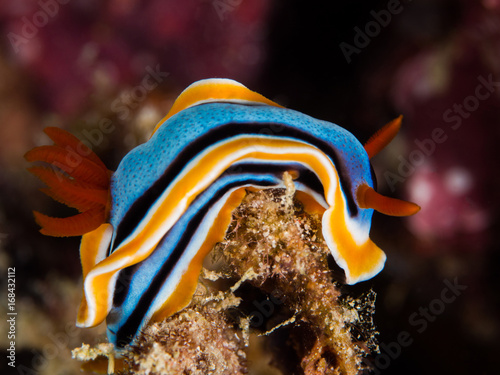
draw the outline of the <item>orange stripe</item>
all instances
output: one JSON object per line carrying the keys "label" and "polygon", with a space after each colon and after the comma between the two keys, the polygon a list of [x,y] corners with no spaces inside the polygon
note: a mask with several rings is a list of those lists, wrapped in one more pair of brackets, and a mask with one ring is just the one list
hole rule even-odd
{"label": "orange stripe", "polygon": [[[80,256],[82,267],[83,279],[85,279],[88,273],[101,259],[102,255],[106,255],[102,248],[107,246],[111,240],[112,228],[110,223],[105,223],[93,231],[82,236],[80,247]],[[88,318],[88,308],[85,296],[85,292],[83,292],[82,298],[77,317],[77,323],[82,326]]]}
{"label": "orange stripe", "polygon": [[[177,207],[183,207],[183,212],[196,197],[200,193],[219,175],[213,177],[208,181],[198,186],[200,182],[200,176],[210,175],[215,170],[223,171],[235,162],[248,158],[253,158],[261,160],[274,160],[278,161],[291,160],[307,164],[317,173],[326,191],[330,190],[332,182],[329,180],[328,169],[317,156],[306,153],[307,149],[324,155],[322,152],[310,145],[297,141],[256,137],[246,137],[230,141],[212,150],[205,155],[176,183],[149,220],[148,224],[128,242],[119,247],[115,252],[98,264],[91,273],[97,272],[101,269],[110,267],[112,271],[106,271],[105,274],[94,277],[89,286],[93,292],[107,290],[112,276],[122,268],[138,263],[150,255],[157,243],[150,245],[148,249],[138,255],[136,250],[142,247],[156,232],[159,239],[163,233],[160,228],[170,219],[176,220],[174,212]],[[299,148],[295,152],[282,155],[255,150],[255,146],[264,146],[276,150],[287,148]],[[103,303],[106,299],[102,298],[100,303],[95,306],[101,311],[96,312],[96,318],[104,319],[110,307]],[[234,154],[243,149],[248,150],[237,158]],[[118,262],[124,262],[119,267],[112,266]],[[225,157],[234,156],[223,163]],[[330,168],[334,168],[330,161]]]}
{"label": "orange stripe", "polygon": [[88,273],[101,259],[98,259],[99,253],[103,246],[107,247],[106,243],[109,244],[111,237],[112,226],[108,223],[103,224],[93,231],[82,236],[80,247],[80,253],[83,275],[84,279]]}
{"label": "orange stripe", "polygon": [[339,258],[346,262],[347,268],[345,270],[347,278],[347,283],[352,284],[365,279],[368,274],[372,275],[380,269],[385,259],[385,253],[369,239],[364,243],[360,245],[356,243],[351,232],[347,226],[346,219],[347,221],[345,203],[339,188],[335,193],[335,204],[330,208],[331,212],[327,212],[330,216],[331,228],[326,229],[331,231],[331,235],[335,242],[336,247],[329,246],[331,250],[336,251]]}
{"label": "orange stripe", "polygon": [[232,218],[232,213],[240,204],[246,194],[245,188],[241,188],[232,192],[230,196],[218,214],[218,216],[209,230],[206,238],[202,245],[196,254],[191,260],[187,269],[178,283],[174,291],[158,310],[156,311],[151,319],[154,321],[159,321],[181,310],[191,302],[194,293],[196,289],[204,258],[212,249],[216,243],[223,240]]}
{"label": "orange stripe", "polygon": [[282,108],[282,106],[247,88],[230,82],[223,83],[219,80],[207,80],[206,82],[198,83],[191,87],[186,88],[179,96],[166,116],[157,124],[152,133],[152,136],[166,120],[179,112],[197,103],[207,101],[228,100],[241,100],[260,103]]}
{"label": "orange stripe", "polygon": [[[283,155],[279,155],[257,151],[250,151],[239,157],[232,159],[224,164],[222,164],[224,157],[231,155],[240,150],[247,147],[248,144],[264,146],[276,149],[281,149],[287,147],[300,147],[300,148],[319,151],[311,146],[306,144],[294,141],[289,141],[248,137],[249,138],[240,139],[229,142],[213,150],[200,160],[172,189],[169,195],[164,199],[164,203],[156,210],[147,226],[128,243],[115,251],[112,256],[121,252],[125,252],[127,248],[136,248],[142,245],[145,241],[154,232],[158,230],[161,226],[172,214],[175,208],[185,199],[186,208],[217,176],[201,186],[195,187],[200,181],[200,176],[205,176],[210,174],[210,172],[218,168],[224,170],[228,168],[231,164],[246,158],[253,158],[261,160],[277,160],[275,161],[292,160],[309,164],[318,175],[324,186],[326,191],[330,191],[330,183],[327,170],[315,156],[304,153],[299,150],[295,153],[288,153]],[[186,192],[190,192],[190,195],[186,196]]]}
{"label": "orange stripe", "polygon": [[311,214],[315,214],[321,216],[323,215],[326,210],[323,206],[316,201],[312,196],[302,191],[297,190],[295,194],[295,196],[304,206],[304,210],[309,213]]}

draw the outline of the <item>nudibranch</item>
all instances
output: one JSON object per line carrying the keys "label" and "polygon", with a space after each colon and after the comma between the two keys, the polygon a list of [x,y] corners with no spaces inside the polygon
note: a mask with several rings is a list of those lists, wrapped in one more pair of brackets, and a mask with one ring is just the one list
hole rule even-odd
{"label": "nudibranch", "polygon": [[344,270],[347,284],[353,284],[371,278],[383,268],[387,256],[368,238],[374,210],[393,216],[410,216],[420,210],[416,204],[383,196],[376,192],[370,159],[388,144],[400,129],[401,118],[391,121],[363,145],[349,132],[337,125],[285,108],[230,79],[208,79],[194,83],[182,92],[165,118],[156,126],[150,139],[126,154],[115,172],[109,171],[97,156],[77,138],[58,128],[46,128],[46,132],[55,144],[35,148],[26,154],[27,161],[44,162],[45,166],[35,166],[30,170],[50,187],[43,191],[53,198],[80,211],[78,215],[66,218],[53,218],[35,212],[42,233],[54,236],[82,236],[80,250],[84,281],[83,296],[76,323],[81,327],[95,326],[106,319],[109,340],[120,348],[130,343],[150,320],[159,320],[180,311],[190,303],[196,287],[203,260],[217,242],[222,240],[229,225],[232,211],[239,205],[248,190],[284,187],[282,177],[286,171],[293,176],[296,189],[304,199],[306,209],[321,206],[323,236],[337,264]]}

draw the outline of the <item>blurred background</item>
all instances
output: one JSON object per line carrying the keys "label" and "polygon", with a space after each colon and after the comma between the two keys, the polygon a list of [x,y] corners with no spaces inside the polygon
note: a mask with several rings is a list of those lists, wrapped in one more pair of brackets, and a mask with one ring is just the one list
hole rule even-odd
{"label": "blurred background", "polygon": [[[74,374],[79,365],[70,359],[70,350],[84,342],[92,344],[105,341],[102,326],[90,331],[73,328],[82,286],[77,238],[53,238],[41,236],[30,212],[34,209],[55,216],[66,216],[71,212],[36,190],[42,185],[27,172],[23,154],[34,146],[49,143],[41,130],[47,126],[59,126],[86,140],[113,171],[127,151],[146,140],[156,122],[166,114],[175,98],[190,82],[215,76],[231,78],[285,106],[346,127],[363,142],[380,127],[400,114],[404,115],[402,132],[385,151],[372,160],[381,193],[415,201],[423,207],[417,216],[403,219],[374,214],[372,238],[389,256],[384,270],[372,280],[346,289],[350,294],[362,293],[372,288],[378,293],[375,318],[382,352],[370,358],[379,374],[490,374],[498,372],[500,297],[500,252],[495,236],[499,234],[499,172],[498,144],[500,128],[500,0],[410,0],[332,2],[285,0],[105,0],[5,0],[0,2],[0,265],[2,311],[0,344],[2,373]],[[16,267],[16,371],[7,366],[7,267]]]}

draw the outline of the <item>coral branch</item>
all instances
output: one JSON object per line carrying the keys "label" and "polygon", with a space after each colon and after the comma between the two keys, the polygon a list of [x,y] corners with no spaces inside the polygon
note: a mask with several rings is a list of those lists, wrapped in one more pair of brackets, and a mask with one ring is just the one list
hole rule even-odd
{"label": "coral branch", "polygon": [[233,220],[223,241],[216,246],[209,258],[211,264],[207,263],[195,296],[189,307],[163,321],[147,327],[134,345],[125,350],[125,374],[241,374],[254,371],[259,366],[261,373],[286,374],[358,374],[363,368],[362,359],[369,350],[376,349],[375,332],[372,320],[374,293],[370,291],[364,300],[354,300],[342,295],[337,283],[332,281],[336,274],[329,267],[330,253],[321,235],[321,215],[304,212],[302,204],[294,198],[295,190],[290,176],[284,176],[288,188],[250,192],[233,214]]}

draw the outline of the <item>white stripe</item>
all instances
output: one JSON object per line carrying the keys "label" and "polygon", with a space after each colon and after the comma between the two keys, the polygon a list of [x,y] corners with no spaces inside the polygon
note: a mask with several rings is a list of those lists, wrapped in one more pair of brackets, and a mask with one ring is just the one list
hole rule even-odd
{"label": "white stripe", "polygon": [[[222,173],[239,158],[254,152],[268,153],[274,155],[286,155],[292,153],[300,153],[312,155],[326,167],[330,182],[330,191],[326,192],[326,202],[332,207],[338,180],[335,168],[330,159],[322,152],[309,144],[294,139],[273,137],[272,140],[281,139],[302,144],[296,147],[276,148],[253,144],[254,138],[261,138],[266,141],[270,138],[265,136],[252,136],[252,145],[241,149],[234,153],[228,155],[218,163],[212,171],[201,179],[195,187],[185,194],[185,198],[178,204],[175,210],[162,224],[160,228],[150,235],[144,243],[136,250],[134,254],[118,261],[113,262],[105,267],[98,265],[91,270],[87,276],[84,289],[87,299],[89,310],[95,307],[95,303],[92,297],[91,283],[94,278],[102,274],[114,271],[116,272],[125,267],[135,264],[138,256],[145,256],[151,252],[164,235],[175,223],[188,207],[187,201],[188,197],[195,196],[201,192],[207,187]],[[144,230],[158,209],[168,198],[174,186],[181,183],[184,176],[192,169],[210,152],[226,143],[239,139],[250,138],[246,135],[241,135],[216,144],[207,148],[194,159],[184,167],[183,171],[179,174],[151,208],[138,226],[113,253],[110,257],[115,254],[119,255],[121,249],[133,239],[140,231]],[[111,292],[114,288],[114,282],[109,283],[107,289]],[[111,296],[105,310],[109,312],[111,306]],[[296,159],[288,162],[297,163]],[[309,169],[313,170],[311,166],[305,165]]]}
{"label": "white stripe", "polygon": [[[205,241],[210,230],[220,211],[230,197],[232,193],[242,187],[254,186],[260,188],[267,188],[250,184],[246,184],[229,190],[226,194],[217,201],[207,213],[191,238],[189,243],[167,279],[162,286],[155,298],[143,320],[143,323],[147,323],[151,318],[176,291],[179,286],[180,280],[189,268],[192,260],[196,255]],[[275,187],[284,187],[284,185],[278,185]],[[224,227],[224,232],[228,229]]]}

